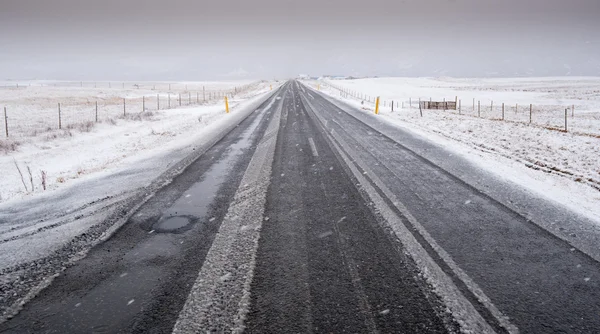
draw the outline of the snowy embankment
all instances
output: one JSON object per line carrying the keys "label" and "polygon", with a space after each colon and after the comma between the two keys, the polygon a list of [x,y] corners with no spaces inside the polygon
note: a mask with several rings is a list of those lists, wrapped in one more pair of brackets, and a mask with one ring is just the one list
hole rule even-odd
{"label": "snowy embankment", "polygon": [[[372,79],[336,80],[309,82],[312,87],[320,86],[321,91],[368,113],[374,113],[374,97],[380,96],[380,117],[398,126],[417,133],[466,157],[482,167],[585,215],[600,223],[600,120],[600,78],[459,79],[393,78],[370,78]],[[454,101],[457,97],[461,102],[461,111],[424,110],[421,117],[418,101]],[[559,122],[564,122],[564,111],[568,108],[568,132],[559,131]],[[473,100],[481,101],[480,118],[477,108],[472,106]],[[529,104],[533,105],[533,123],[529,124]],[[501,105],[505,102],[505,121],[501,120],[502,115]],[[393,100],[394,112],[390,109]]]}
{"label": "snowy embankment", "polygon": [[[0,269],[42,257],[99,222],[124,200],[130,197],[195,151],[198,146],[210,140],[226,128],[240,120],[240,112],[254,106],[271,91],[269,82],[257,83],[230,99],[231,113],[227,114],[222,100],[199,106],[191,106],[168,110],[161,110],[139,120],[119,119],[114,123],[98,123],[87,132],[71,130],[72,135],[53,139],[42,136],[26,137],[16,151],[0,152],[0,168],[3,172],[0,181],[0,192],[4,200],[0,205],[0,254]],[[41,170],[46,174],[46,190],[43,190]],[[32,182],[27,170],[32,170]],[[15,162],[23,175],[22,180]]]}
{"label": "snowy embankment", "polygon": [[[17,150],[0,153],[0,167],[3,172],[0,181],[0,189],[5,199],[0,205],[0,323],[18,310],[22,304],[33,297],[52,281],[53,277],[85,255],[90,248],[107,239],[125,223],[131,214],[157,191],[170,182],[212,145],[260,106],[281,83],[260,82],[252,84],[234,94],[229,100],[231,112],[227,115],[222,98],[197,105],[157,111],[134,118],[122,118],[106,123],[100,122],[85,131],[70,129],[71,135],[62,137],[46,136],[23,136]],[[41,170],[46,172],[47,191],[41,185]],[[35,190],[31,192],[31,183],[27,167],[31,170]],[[23,182],[15,165],[15,160],[23,173]]]}
{"label": "snowy embankment", "polygon": [[[82,87],[70,87],[65,82],[56,87],[47,82],[30,86],[0,88],[0,107],[7,106],[9,138],[5,136],[4,121],[0,141],[0,170],[4,171],[0,177],[0,203],[13,199],[28,198],[44,192],[43,177],[45,181],[46,193],[97,173],[106,172],[131,163],[133,159],[163,151],[185,143],[209,125],[225,117],[222,94],[229,94],[231,108],[235,109],[239,103],[268,90],[270,83],[227,82],[223,83],[171,83],[138,85],[128,88],[94,88],[85,83]],[[61,129],[58,129],[58,107],[61,103]],[[99,100],[98,122],[96,122],[95,104]],[[125,112],[122,100],[126,101]]]}

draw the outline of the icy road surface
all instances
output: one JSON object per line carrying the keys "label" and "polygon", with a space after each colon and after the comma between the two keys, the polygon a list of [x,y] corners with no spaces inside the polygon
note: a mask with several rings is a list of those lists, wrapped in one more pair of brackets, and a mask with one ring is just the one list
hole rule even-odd
{"label": "icy road surface", "polygon": [[[15,316],[0,325],[1,332],[28,333],[150,332],[159,333],[236,332],[277,333],[306,332],[370,332],[440,333],[461,331],[477,333],[597,332],[600,327],[600,267],[596,247],[600,234],[593,222],[478,168],[458,156],[430,142],[337,102],[295,81],[290,80],[170,182],[139,206],[131,206],[131,216],[111,238],[101,243],[67,269]],[[560,231],[578,231],[562,235],[549,227],[560,226]]]}

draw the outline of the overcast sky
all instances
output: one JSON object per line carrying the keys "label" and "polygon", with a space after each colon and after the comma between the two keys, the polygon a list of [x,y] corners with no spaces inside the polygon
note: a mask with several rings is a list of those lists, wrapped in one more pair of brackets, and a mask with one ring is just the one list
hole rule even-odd
{"label": "overcast sky", "polygon": [[325,74],[365,76],[495,76],[600,75],[600,0],[247,0],[160,0],[0,0],[0,79],[145,80],[189,80],[290,77],[300,74],[320,75]]}

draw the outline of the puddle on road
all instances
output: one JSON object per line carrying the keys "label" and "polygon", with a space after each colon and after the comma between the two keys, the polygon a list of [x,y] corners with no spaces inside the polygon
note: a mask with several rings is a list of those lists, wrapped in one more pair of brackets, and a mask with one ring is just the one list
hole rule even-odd
{"label": "puddle on road", "polygon": [[186,191],[182,195],[170,208],[164,211],[160,219],[154,224],[153,228],[158,232],[178,232],[190,227],[193,222],[205,217],[209,206],[215,198],[218,191],[232,170],[237,160],[242,153],[251,146],[252,142],[251,138],[264,115],[256,118],[250,126],[243,132],[241,136],[234,144],[230,145],[222,155],[220,160],[211,166],[208,171],[204,173],[202,181],[195,183]]}
{"label": "puddle on road", "polygon": [[177,216],[175,217],[171,217],[166,219],[161,222],[160,219],[156,227],[158,230],[163,231],[170,231],[179,229],[184,227],[191,223],[190,219],[186,217]]}

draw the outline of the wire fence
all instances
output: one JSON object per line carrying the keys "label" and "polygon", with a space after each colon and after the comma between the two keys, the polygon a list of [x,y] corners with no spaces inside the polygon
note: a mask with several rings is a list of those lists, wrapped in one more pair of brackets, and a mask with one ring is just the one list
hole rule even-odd
{"label": "wire fence", "polygon": [[[379,99],[379,110],[391,112],[401,112],[413,117],[422,117],[427,113],[435,115],[454,114],[462,116],[479,118],[496,121],[513,122],[527,124],[553,130],[600,138],[600,112],[578,112],[577,105],[552,104],[537,104],[533,103],[527,104],[508,103],[486,100],[485,102],[475,99],[464,101],[456,96],[451,98],[417,97],[418,98]],[[377,97],[365,94],[328,83],[328,86],[338,91],[341,97],[360,101],[363,105],[367,104],[370,108],[375,108]],[[449,107],[434,110],[426,109],[428,105],[437,105],[432,103],[423,103],[436,101],[438,105]]]}
{"label": "wire fence", "polygon": [[[210,89],[198,85],[168,84],[163,83],[157,88],[156,94],[148,92],[148,88],[153,91],[157,84],[145,84],[144,91],[134,94],[130,91],[125,95],[135,95],[128,97],[121,97],[108,94],[96,94],[88,96],[50,97],[38,97],[34,96],[7,102],[1,110],[3,114],[3,126],[4,138],[16,140],[48,133],[49,138],[60,135],[55,132],[77,129],[88,132],[97,123],[110,123],[115,124],[118,119],[139,120],[144,119],[156,111],[172,109],[180,107],[212,104],[222,101],[225,96],[232,98],[239,94],[244,93],[256,87],[258,83],[253,83],[222,90]],[[175,89],[182,89],[178,92],[162,92],[158,88]],[[76,83],[63,83],[80,89],[85,84],[81,82],[79,88]],[[22,86],[6,88],[8,89],[26,89]],[[122,84],[119,88],[128,86]],[[93,84],[85,83],[88,87]]]}

